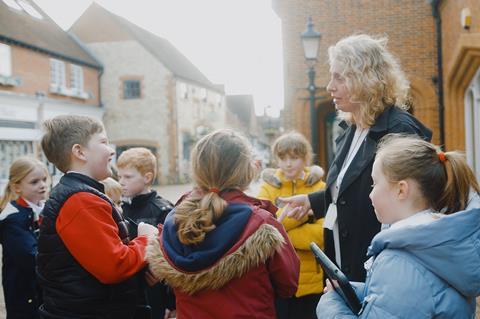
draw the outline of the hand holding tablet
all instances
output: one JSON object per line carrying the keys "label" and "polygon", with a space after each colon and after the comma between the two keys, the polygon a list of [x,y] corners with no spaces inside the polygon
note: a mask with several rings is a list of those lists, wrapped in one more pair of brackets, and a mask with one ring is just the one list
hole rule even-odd
{"label": "hand holding tablet", "polygon": [[325,254],[314,242],[310,243],[310,247],[315,256],[317,263],[320,264],[323,269],[326,276],[334,290],[343,298],[345,302],[350,308],[354,314],[358,315],[360,311],[362,306],[356,294],[347,277],[341,271]]}

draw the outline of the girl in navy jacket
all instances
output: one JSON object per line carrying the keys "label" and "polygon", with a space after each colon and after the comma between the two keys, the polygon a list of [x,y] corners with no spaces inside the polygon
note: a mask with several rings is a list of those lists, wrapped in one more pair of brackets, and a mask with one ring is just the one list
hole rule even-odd
{"label": "girl in navy jacket", "polygon": [[23,318],[22,319],[38,318],[38,308],[41,298],[35,276],[35,259],[37,252],[37,240],[39,216],[47,193],[47,183],[48,173],[44,164],[33,158],[23,157],[16,160],[10,167],[9,180],[0,203],[0,240],[3,250],[2,282],[7,313],[7,319]]}

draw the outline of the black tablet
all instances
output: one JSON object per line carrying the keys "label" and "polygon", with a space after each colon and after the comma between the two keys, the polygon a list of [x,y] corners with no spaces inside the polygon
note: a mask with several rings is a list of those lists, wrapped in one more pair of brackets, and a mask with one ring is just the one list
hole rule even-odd
{"label": "black tablet", "polygon": [[[314,242],[310,243],[310,247],[315,256],[317,263],[320,264],[332,286],[339,295],[343,298],[354,314],[358,315],[360,311],[362,306],[355,292],[348,279],[341,271],[325,254]],[[338,285],[334,285],[333,280],[337,281]]]}

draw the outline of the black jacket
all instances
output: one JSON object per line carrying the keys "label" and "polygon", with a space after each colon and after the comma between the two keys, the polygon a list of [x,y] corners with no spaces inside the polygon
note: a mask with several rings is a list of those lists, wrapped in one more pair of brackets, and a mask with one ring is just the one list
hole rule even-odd
{"label": "black jacket", "polygon": [[[154,190],[146,194],[141,194],[133,197],[130,203],[124,202],[122,206],[124,216],[128,217],[136,223],[142,222],[156,226],[163,223],[167,215],[173,208],[173,204],[159,195]],[[132,239],[137,236],[137,227],[134,225],[130,225],[129,230]]]}
{"label": "black jacket", "polygon": [[[129,204],[125,202],[122,204],[123,214],[137,224],[142,222],[157,226],[164,223],[166,217],[173,208],[173,204],[159,195],[154,190],[146,194],[141,194],[134,197]],[[172,289],[162,283],[160,283],[152,287],[148,287],[144,281],[142,273],[138,277],[140,289],[145,290],[146,296],[140,292],[139,300],[142,300],[146,297],[146,303],[150,305],[152,318],[163,318],[164,314],[166,308],[171,309],[175,309],[175,297]],[[129,232],[132,238],[137,237],[137,226],[131,223],[129,225]]]}
{"label": "black jacket", "polygon": [[[367,249],[372,239],[380,231],[380,224],[377,219],[369,196],[373,182],[371,177],[372,167],[375,157],[378,142],[385,135],[391,133],[398,133],[415,134],[430,142],[432,135],[431,131],[411,115],[397,107],[390,106],[378,117],[351,163],[340,186],[337,202],[337,220],[339,231],[341,258],[341,269],[351,281],[365,281],[364,263],[366,259]],[[310,194],[309,199],[316,217],[324,216],[332,200],[330,188],[337,178],[349,149],[356,129],[355,125],[348,125],[345,121],[339,124],[345,130],[336,140],[337,151],[334,160],[329,169],[326,188],[322,191]],[[331,260],[335,261],[335,254],[332,230],[325,229],[325,251]]]}
{"label": "black jacket", "polygon": [[43,217],[40,229],[37,260],[37,276],[43,291],[43,303],[40,309],[41,318],[52,319],[60,318],[65,319],[122,319],[133,318],[136,304],[137,289],[135,278],[131,278],[118,284],[103,284],[80,265],[71,254],[56,231],[56,220],[63,205],[70,196],[79,192],[89,192],[96,195],[109,202],[112,206],[112,216],[119,228],[119,236],[124,243],[128,243],[128,235],[127,228],[121,216],[115,209],[112,203],[103,193],[103,185],[84,175],[73,173],[68,173],[61,178],[59,184],[54,187],[42,213]]}

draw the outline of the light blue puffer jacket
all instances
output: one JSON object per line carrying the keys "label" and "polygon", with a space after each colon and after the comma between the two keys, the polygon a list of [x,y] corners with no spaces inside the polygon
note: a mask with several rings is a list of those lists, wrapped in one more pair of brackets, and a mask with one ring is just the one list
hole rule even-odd
{"label": "light blue puffer jacket", "polygon": [[354,315],[336,292],[329,292],[322,297],[317,308],[318,319],[331,318],[357,318],[380,319],[399,318],[412,319],[435,318],[462,319],[475,317],[475,297],[480,295],[480,209],[472,209],[446,216],[427,224],[384,230],[375,236],[367,253],[375,259],[367,273],[366,283],[354,283],[355,290],[363,305],[362,311],[359,316]]}

